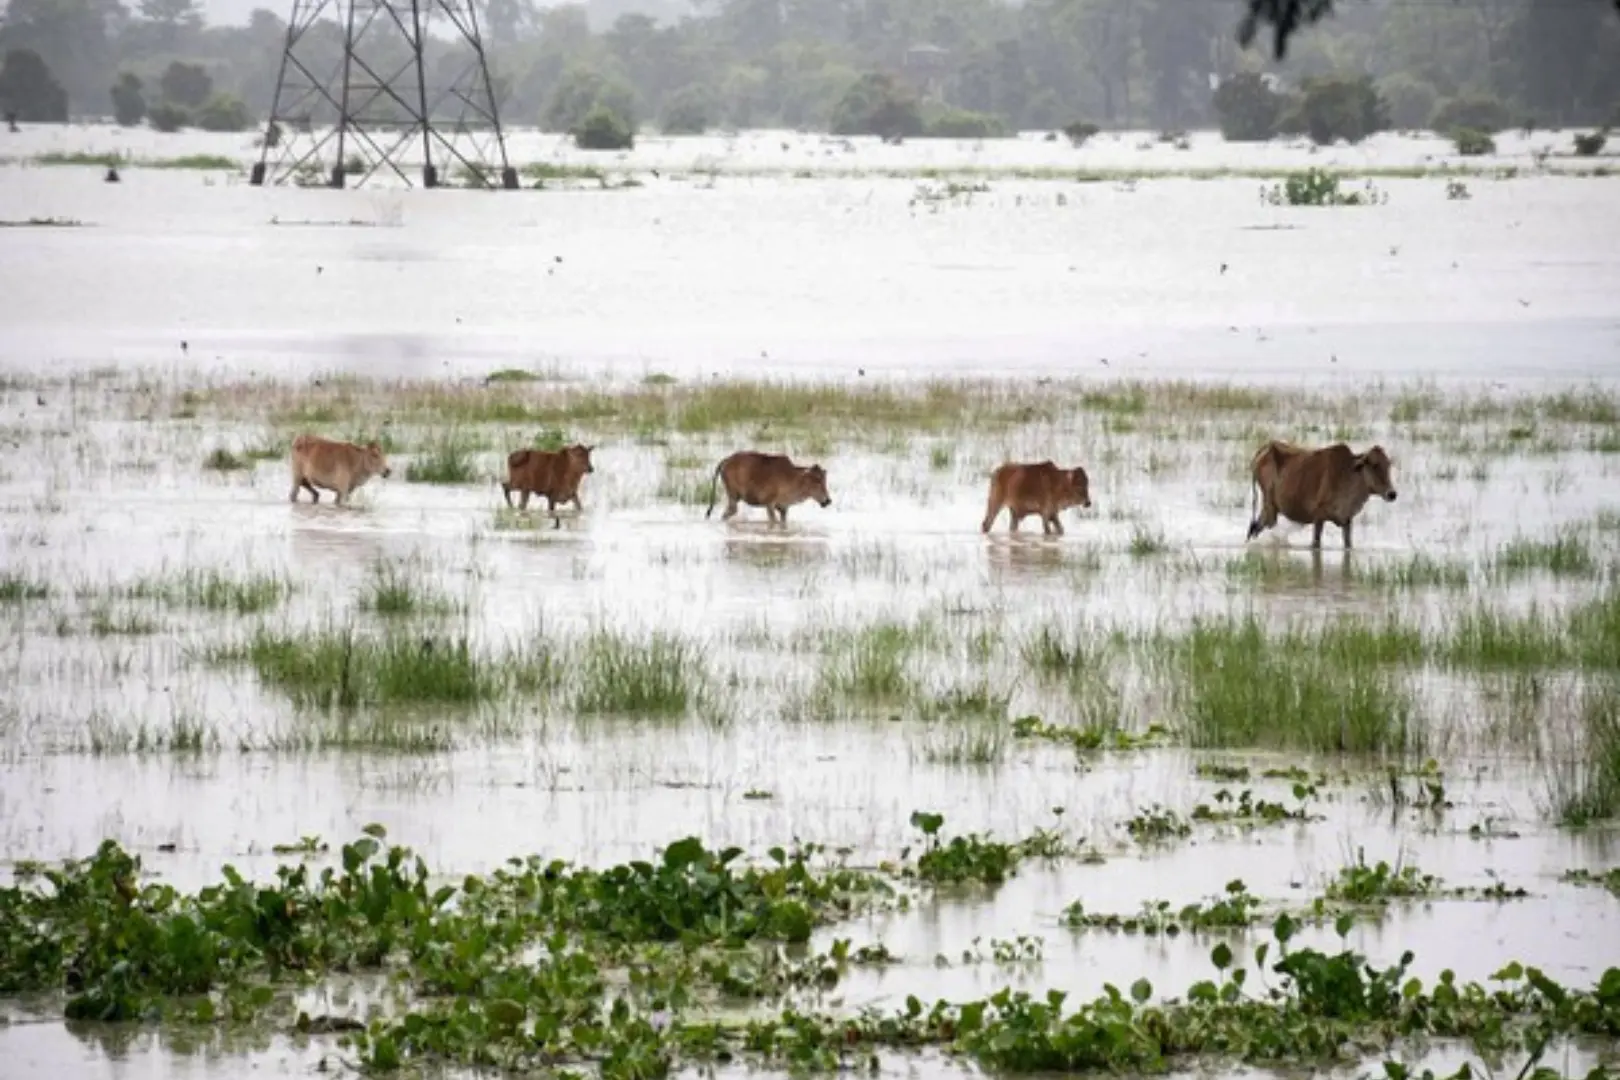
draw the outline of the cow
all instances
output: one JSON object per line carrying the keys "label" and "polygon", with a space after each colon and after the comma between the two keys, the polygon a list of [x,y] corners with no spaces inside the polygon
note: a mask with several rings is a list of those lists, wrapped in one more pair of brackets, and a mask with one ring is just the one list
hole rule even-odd
{"label": "cow", "polygon": [[1358,455],[1342,442],[1314,449],[1281,440],[1270,440],[1258,450],[1251,462],[1252,485],[1251,516],[1246,542],[1275,525],[1280,515],[1298,524],[1313,525],[1312,549],[1320,549],[1324,524],[1332,522],[1341,529],[1344,549],[1351,549],[1353,520],[1374,494],[1391,503],[1398,497],[1391,476],[1392,462],[1380,444]]}
{"label": "cow", "polygon": [[711,483],[711,495],[705,518],[710,517],[716,504],[717,484],[723,480],[728,502],[721,519],[728,520],[738,512],[739,503],[766,507],[768,520],[786,524],[789,507],[806,500],[813,500],[825,509],[832,501],[827,488],[825,470],[818,464],[803,466],[794,464],[787,456],[740,450],[728,456],[717,465]]}
{"label": "cow", "polygon": [[573,444],[556,451],[521,448],[509,454],[507,459],[508,475],[502,486],[504,498],[508,507],[512,507],[512,492],[520,493],[518,509],[526,511],[531,494],[545,497],[549,512],[571,501],[580,512],[583,506],[579,496],[579,487],[583,477],[595,471],[591,457],[594,446]]}
{"label": "cow", "polygon": [[293,441],[291,447],[292,486],[288,500],[296,503],[300,488],[308,490],[314,503],[320,502],[318,488],[335,492],[335,504],[342,505],[350,494],[374,476],[391,477],[391,469],[378,443],[374,441],[362,447],[353,443],[336,441],[309,434],[300,434]]}
{"label": "cow", "polygon": [[988,533],[995,519],[1004,507],[1009,511],[1010,531],[1016,532],[1023,517],[1033,514],[1040,516],[1044,534],[1065,534],[1058,515],[1065,509],[1076,506],[1090,509],[1089,478],[1083,467],[1060,468],[1048,459],[1037,463],[1004,463],[992,472],[987,508],[981,527],[981,533]]}

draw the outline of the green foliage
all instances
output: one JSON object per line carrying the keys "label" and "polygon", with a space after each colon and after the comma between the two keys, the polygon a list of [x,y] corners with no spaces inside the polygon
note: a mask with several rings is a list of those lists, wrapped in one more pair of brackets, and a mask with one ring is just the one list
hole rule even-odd
{"label": "green foliage", "polygon": [[245,130],[253,126],[253,120],[243,102],[232,94],[214,93],[194,113],[195,126],[205,131],[218,132],[233,132]]}
{"label": "green foliage", "polygon": [[654,717],[682,716],[699,698],[705,687],[702,658],[686,640],[661,633],[640,639],[612,632],[598,632],[586,640],[578,663],[580,682],[573,704],[578,713]]}
{"label": "green foliage", "polygon": [[1007,137],[1010,133],[1001,117],[990,114],[957,109],[949,109],[928,120],[923,134],[928,137],[943,138],[974,139]]}
{"label": "green foliage", "polygon": [[184,107],[167,101],[162,101],[149,108],[147,118],[151,127],[160,132],[172,133],[191,125],[192,119],[190,111]]}
{"label": "green foliage", "polygon": [[143,93],[141,80],[134,74],[126,71],[121,73],[117,81],[111,89],[115,120],[121,126],[135,126],[140,124],[146,115],[147,108]]}
{"label": "green foliage", "polygon": [[1298,118],[1291,124],[1284,120],[1285,127],[1296,127],[1308,134],[1318,145],[1329,145],[1342,139],[1353,144],[1388,128],[1388,110],[1369,76],[1354,78],[1326,78],[1308,77],[1303,81],[1301,98],[1294,107]]}
{"label": "green foliage", "polygon": [[35,580],[12,571],[0,572],[0,604],[16,604],[48,598],[51,590],[47,582]]}
{"label": "green foliage", "polygon": [[666,99],[659,128],[665,135],[702,135],[709,129],[716,113],[715,95],[704,83],[690,83],[676,90]]}
{"label": "green foliage", "polygon": [[1438,101],[1438,92],[1430,82],[1405,72],[1396,72],[1378,81],[1378,92],[1388,106],[1390,125],[1399,130],[1417,130],[1428,126]]}
{"label": "green foliage", "polygon": [[470,439],[458,430],[452,429],[435,435],[428,443],[426,449],[407,464],[405,480],[412,483],[463,484],[472,482],[475,476],[474,448]]}
{"label": "green foliage", "polygon": [[1262,75],[1255,72],[1240,72],[1223,80],[1214,93],[1213,102],[1223,138],[1232,142],[1256,142],[1269,140],[1277,131],[1277,126],[1286,105],[1286,99],[1272,90]]}
{"label": "green foliage", "polygon": [[163,102],[189,109],[199,109],[208,101],[213,89],[213,80],[201,65],[173,61],[168,65],[160,79],[160,89]]}
{"label": "green foliage", "polygon": [[623,81],[590,67],[575,63],[565,70],[553,90],[542,112],[541,123],[544,130],[575,133],[600,106],[619,119],[631,130],[635,130],[635,91]]}
{"label": "green foliage", "polygon": [[1343,191],[1338,176],[1319,169],[1310,169],[1303,173],[1290,174],[1284,182],[1263,190],[1263,199],[1270,204],[1297,207],[1319,207],[1369,205],[1379,202],[1381,193],[1368,181],[1361,191]]}
{"label": "green foliage", "polygon": [[880,72],[867,72],[849,86],[834,109],[830,124],[831,133],[838,135],[875,135],[889,141],[922,135],[924,127],[919,105],[914,94],[888,74]]}
{"label": "green foliage", "polygon": [[0,64],[0,104],[6,111],[15,113],[19,121],[32,123],[65,123],[68,118],[68,97],[39,53],[26,48],[13,48],[7,50]]}
{"label": "green foliage", "polygon": [[1577,156],[1590,157],[1600,154],[1607,142],[1608,133],[1606,129],[1601,129],[1588,133],[1576,133],[1573,138],[1574,151]]}
{"label": "green foliage", "polygon": [[1452,132],[1451,137],[1457,153],[1463,156],[1481,156],[1494,154],[1496,150],[1494,140],[1490,135],[1478,130],[1460,127]]}
{"label": "green foliage", "polygon": [[1173,647],[1187,678],[1181,693],[1187,736],[1197,747],[1239,747],[1336,752],[1406,752],[1422,749],[1426,733],[1410,693],[1386,668],[1392,662],[1421,654],[1421,636],[1396,625],[1337,626],[1272,635],[1253,615],[1243,619],[1199,620]]}
{"label": "green foliage", "polygon": [[629,120],[606,104],[599,102],[593,106],[578,124],[569,130],[577,147],[583,150],[601,150],[606,151],[631,149],[634,144],[634,130]]}
{"label": "green foliage", "polygon": [[1468,129],[1492,135],[1513,127],[1509,108],[1496,98],[1488,95],[1471,94],[1448,99],[1437,108],[1430,120],[1430,128],[1437,132],[1448,132],[1460,129]]}
{"label": "green foliage", "polygon": [[1063,133],[1069,140],[1074,147],[1079,148],[1101,131],[1099,126],[1088,121],[1077,121],[1067,124],[1063,129]]}

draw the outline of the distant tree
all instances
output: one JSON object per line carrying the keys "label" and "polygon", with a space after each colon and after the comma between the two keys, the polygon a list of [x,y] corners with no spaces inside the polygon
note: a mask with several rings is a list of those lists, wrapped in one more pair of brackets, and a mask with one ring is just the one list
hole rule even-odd
{"label": "distant tree", "polygon": [[925,130],[917,98],[891,76],[881,72],[868,72],[857,79],[846,91],[835,108],[830,123],[831,134],[840,135],[876,135],[888,140],[920,135]]}
{"label": "distant tree", "polygon": [[1253,142],[1266,141],[1276,134],[1279,121],[1287,101],[1270,88],[1263,76],[1255,72],[1239,72],[1221,81],[1213,96],[1213,104],[1223,138],[1233,142]]}
{"label": "distant tree", "polygon": [[201,12],[195,0],[139,0],[138,7],[142,18],[153,24],[158,33],[158,39],[166,49],[173,49],[179,41],[183,32],[195,33],[201,28],[203,20]]}
{"label": "distant tree", "polygon": [[1353,79],[1333,78],[1308,78],[1302,83],[1303,94],[1298,104],[1300,126],[1316,144],[1329,145],[1341,139],[1354,144],[1388,127],[1388,110],[1369,77],[1361,76]]}
{"label": "distant tree", "polygon": [[581,64],[574,64],[565,70],[552,91],[542,116],[542,126],[549,131],[574,131],[598,105],[606,107],[634,130],[635,102],[634,90],[623,81]]}
{"label": "distant tree", "polygon": [[1494,97],[1476,94],[1456,97],[1445,102],[1436,109],[1431,119],[1431,128],[1438,132],[1450,132],[1456,129],[1468,129],[1493,135],[1512,127],[1512,119],[1508,107]]}
{"label": "distant tree", "polygon": [[230,132],[246,130],[254,124],[244,103],[234,95],[226,93],[214,93],[194,114],[195,125],[202,130],[216,132]]}
{"label": "distant tree", "polygon": [[121,73],[118,80],[111,89],[115,121],[122,126],[135,126],[140,124],[146,115],[147,108],[143,93],[141,79],[131,72],[126,71]]}
{"label": "distant tree", "polygon": [[1438,93],[1431,83],[1404,72],[1396,72],[1380,81],[1378,85],[1379,93],[1387,103],[1390,121],[1394,127],[1407,130],[1418,129],[1428,126],[1438,99]]}
{"label": "distant tree", "polygon": [[40,56],[32,50],[19,48],[7,51],[0,65],[0,110],[23,122],[44,123],[64,123],[68,118],[67,95]]}
{"label": "distant tree", "polygon": [[591,107],[585,116],[570,131],[577,147],[583,150],[619,150],[634,148],[634,129],[630,122],[607,105],[599,102]]}
{"label": "distant tree", "polygon": [[192,121],[190,110],[182,106],[169,101],[161,101],[149,108],[147,117],[150,127],[160,132],[175,132],[190,125]]}
{"label": "distant tree", "polygon": [[659,127],[664,134],[703,134],[712,123],[715,111],[714,96],[707,87],[700,84],[689,84],[677,90],[668,97]]}
{"label": "distant tree", "polygon": [[173,61],[165,70],[160,80],[160,88],[164,102],[190,109],[200,108],[208,99],[213,89],[212,79],[201,65]]}

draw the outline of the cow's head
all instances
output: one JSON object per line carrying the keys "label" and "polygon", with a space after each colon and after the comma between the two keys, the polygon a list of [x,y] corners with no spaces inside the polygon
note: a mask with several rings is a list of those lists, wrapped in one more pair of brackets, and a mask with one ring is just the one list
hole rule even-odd
{"label": "cow's head", "polygon": [[381,447],[377,441],[373,441],[364,446],[365,466],[369,473],[388,479],[391,475],[391,471]]}
{"label": "cow's head", "polygon": [[582,475],[594,472],[594,468],[591,458],[591,454],[594,447],[590,445],[576,444],[566,448],[565,452],[572,471]]}
{"label": "cow's head", "polygon": [[1396,500],[1397,493],[1392,481],[1391,471],[1392,465],[1390,458],[1381,446],[1377,445],[1355,458],[1354,468],[1372,494],[1382,497],[1385,501],[1392,502]]}
{"label": "cow's head", "polygon": [[821,465],[817,464],[799,470],[794,492],[802,498],[814,500],[823,508],[830,506],[832,501],[828,491],[826,474]]}
{"label": "cow's head", "polygon": [[1068,472],[1073,498],[1076,504],[1084,508],[1090,508],[1092,504],[1089,495],[1089,478],[1084,468],[1078,466]]}

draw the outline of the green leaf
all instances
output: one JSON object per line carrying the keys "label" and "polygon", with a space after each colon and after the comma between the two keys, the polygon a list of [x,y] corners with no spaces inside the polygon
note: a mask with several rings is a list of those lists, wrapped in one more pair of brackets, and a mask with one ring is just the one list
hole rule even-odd
{"label": "green leaf", "polygon": [[375,838],[381,840],[385,838],[387,834],[384,826],[378,823],[372,823],[367,825],[361,830],[364,834]]}
{"label": "green leaf", "polygon": [[1146,978],[1140,978],[1131,985],[1131,995],[1133,1000],[1139,1004],[1145,1003],[1152,995],[1152,985]]}
{"label": "green leaf", "polygon": [[1224,970],[1231,964],[1233,957],[1232,951],[1226,943],[1222,942],[1211,951],[1211,961],[1217,969]]}
{"label": "green leaf", "polygon": [[679,869],[692,865],[702,859],[705,849],[700,839],[696,837],[686,837],[669,845],[665,850],[663,862],[666,868]]}
{"label": "green leaf", "polygon": [[1343,913],[1335,920],[1335,930],[1337,934],[1341,939],[1347,936],[1354,924],[1354,917],[1349,913]]}

